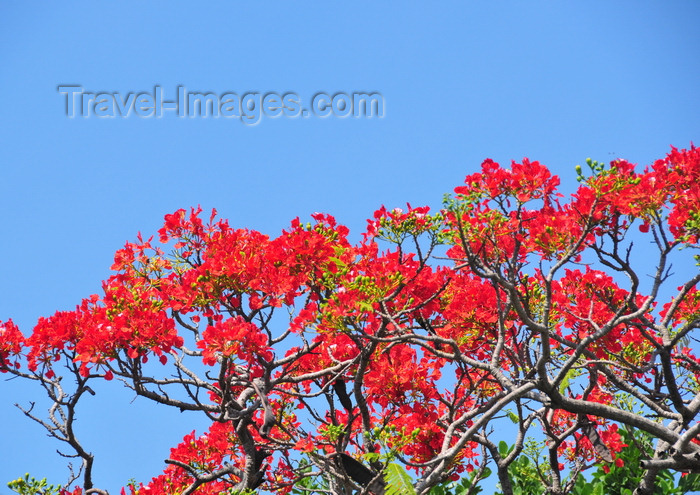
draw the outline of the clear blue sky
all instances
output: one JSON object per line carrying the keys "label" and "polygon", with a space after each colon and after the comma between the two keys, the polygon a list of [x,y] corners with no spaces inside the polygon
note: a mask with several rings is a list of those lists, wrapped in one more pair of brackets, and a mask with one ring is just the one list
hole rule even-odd
{"label": "clear blue sky", "polygon": [[[254,228],[274,236],[294,217],[323,210],[358,232],[377,207],[428,204],[438,208],[441,198],[488,157],[504,163],[527,156],[549,165],[570,189],[575,185],[573,167],[589,157],[606,162],[623,157],[644,165],[664,155],[672,144],[683,148],[700,139],[700,5],[697,1],[459,2],[193,2],[155,1],[143,2],[0,2],[0,174],[2,219],[0,319],[13,318],[27,334],[38,317],[74,307],[82,297],[99,291],[116,250],[139,232],[154,234],[166,213],[188,206],[214,207],[235,226]],[[304,101],[317,92],[378,91],[385,97],[384,118],[264,118],[253,127],[234,119],[191,118],[68,118],[57,86],[74,84],[93,92],[145,92],[160,84],[168,99],[181,84],[191,91],[297,93]],[[87,448],[97,453],[95,483],[114,492],[130,478],[146,481],[161,472],[169,448],[201,423],[190,416],[151,407],[112,387],[87,401],[76,427]],[[0,494],[5,493],[4,482],[28,472],[63,483],[65,461],[53,453],[58,446],[11,405],[31,399],[19,383],[1,378]]]}

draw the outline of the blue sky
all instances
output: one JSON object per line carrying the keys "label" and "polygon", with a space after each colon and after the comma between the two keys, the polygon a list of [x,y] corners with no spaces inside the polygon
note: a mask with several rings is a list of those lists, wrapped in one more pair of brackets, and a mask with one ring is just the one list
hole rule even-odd
{"label": "blue sky", "polygon": [[[574,166],[589,157],[605,162],[621,157],[643,165],[663,156],[671,146],[688,147],[700,134],[699,3],[689,0],[664,2],[619,1],[553,2],[365,2],[341,3],[272,1],[258,2],[48,2],[40,6],[29,2],[0,2],[0,174],[4,261],[0,289],[0,319],[13,318],[27,334],[38,317],[74,307],[83,297],[99,291],[116,250],[138,233],[155,234],[165,214],[187,206],[214,207],[233,224],[275,235],[296,216],[306,218],[315,211],[330,212],[357,234],[377,207],[427,204],[439,208],[441,198],[488,157],[504,163],[527,156],[551,167],[569,190],[575,186]],[[180,84],[193,92],[295,92],[305,103],[316,92],[377,91],[385,98],[383,118],[264,118],[254,127],[227,118],[138,118],[67,118],[59,85],[78,85],[91,92],[152,92],[156,84],[170,97]],[[144,481],[161,472],[169,448],[202,422],[153,407],[111,388],[87,403],[78,425],[87,447],[97,453],[96,483],[115,492],[131,477]],[[65,479],[65,461],[54,453],[58,446],[11,406],[16,401],[26,404],[30,397],[19,382],[1,379],[4,463],[0,464],[0,495],[6,481],[29,472],[59,484]]]}

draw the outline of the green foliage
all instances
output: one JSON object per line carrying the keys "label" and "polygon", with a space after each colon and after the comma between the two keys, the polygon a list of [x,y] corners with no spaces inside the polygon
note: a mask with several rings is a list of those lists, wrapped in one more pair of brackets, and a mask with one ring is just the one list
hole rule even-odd
{"label": "green foliage", "polygon": [[[654,451],[651,437],[645,432],[622,428],[619,430],[623,442],[628,445],[617,454],[617,458],[622,460],[623,464],[619,467],[614,463],[599,464],[588,482],[584,475],[579,475],[573,488],[570,493],[574,495],[605,495],[610,494],[633,495],[634,491],[640,484],[645,472],[641,465],[642,460],[652,458]],[[542,495],[547,491],[542,479],[542,475],[530,457],[533,453],[529,452],[518,457],[509,467],[508,471],[514,495]],[[655,481],[654,495],[684,495],[700,491],[700,474],[689,474],[679,478],[670,470],[659,471]],[[502,441],[499,445],[499,453],[505,457],[513,449]]]}
{"label": "green foliage", "polygon": [[583,476],[579,476],[573,489],[571,493],[578,495],[605,495],[604,489],[604,485],[600,483],[595,483],[587,482]]}
{"label": "green foliage", "polygon": [[[607,466],[609,472],[601,465],[592,475],[592,482],[587,482],[581,477],[577,480],[575,494],[580,495],[597,495],[596,487],[603,487],[601,493],[618,493],[622,495],[632,495],[634,491],[639,485],[644,474],[644,470],[641,466],[641,461],[653,456],[654,449],[649,435],[641,431],[630,431],[624,428],[619,429],[623,442],[628,445],[616,456],[623,461],[624,465],[619,467],[614,464]],[[682,495],[700,490],[700,474],[691,474],[683,477],[678,481],[671,470],[664,470],[659,472],[655,480],[654,495]]]}
{"label": "green foliage", "polygon": [[[328,491],[329,488],[327,480],[318,477],[306,476],[298,480],[294,485],[292,492],[295,495],[307,495],[316,491]],[[300,472],[306,474],[310,474],[313,470],[313,466],[305,460],[300,461],[302,465]]]}
{"label": "green foliage", "polygon": [[466,495],[467,493],[470,495],[475,495],[483,492],[482,488],[477,485],[481,480],[489,477],[492,473],[489,468],[485,468],[482,472],[475,470],[468,476],[456,481],[451,481],[432,487],[428,493],[428,495]]}
{"label": "green foliage", "polygon": [[[537,457],[540,450],[536,443],[527,446],[525,450],[526,454],[518,456],[508,468],[508,474],[510,478],[513,492],[514,495],[539,495],[544,494],[546,490],[542,480],[542,475],[530,457]],[[508,456],[512,451],[514,447],[508,445],[505,441],[501,441],[498,446],[500,455],[504,457]]]}
{"label": "green foliage", "polygon": [[385,473],[385,480],[387,484],[385,492],[386,495],[415,495],[415,490],[410,475],[399,464],[391,463],[387,467]]}
{"label": "green foliage", "polygon": [[510,465],[508,471],[511,481],[513,491],[513,495],[540,495],[545,493],[545,487],[543,483],[539,472],[536,466],[527,455],[521,455]]}
{"label": "green foliage", "polygon": [[60,486],[48,485],[47,479],[37,480],[28,473],[23,478],[19,478],[8,483],[8,487],[13,491],[21,495],[57,495],[61,488]]}
{"label": "green foliage", "polygon": [[678,484],[678,489],[682,491],[679,492],[685,494],[700,492],[700,473],[691,473],[681,477]]}

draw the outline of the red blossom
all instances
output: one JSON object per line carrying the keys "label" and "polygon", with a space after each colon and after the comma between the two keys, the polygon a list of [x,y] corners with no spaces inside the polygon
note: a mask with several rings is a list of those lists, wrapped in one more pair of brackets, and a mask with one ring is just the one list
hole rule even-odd
{"label": "red blossom", "polygon": [[[673,151],[644,171],[621,159],[593,172],[566,201],[558,191],[559,179],[540,162],[524,159],[505,168],[489,159],[457,189],[443,211],[432,213],[428,207],[380,208],[369,221],[362,241],[351,243],[348,229],[330,215],[315,213],[307,224],[297,218],[277,236],[230,226],[226,221],[202,217],[202,208],[181,209],[167,215],[156,239],[139,236],[118,251],[102,293],[85,299],[74,309],[40,319],[26,340],[11,320],[0,324],[0,371],[21,374],[21,363],[44,380],[54,380],[61,366],[70,367],[78,383],[84,378],[131,382],[135,392],[167,405],[200,412],[212,422],[204,434],[189,433],[170,453],[170,464],[149,482],[122,489],[134,495],[174,495],[217,472],[194,492],[207,495],[238,489],[247,472],[267,489],[286,493],[311,472],[299,458],[330,474],[342,452],[369,463],[383,455],[409,466],[421,480],[440,464],[439,479],[453,479],[481,464],[479,441],[487,445],[494,419],[507,413],[532,429],[538,420],[555,450],[548,468],[562,471],[581,461],[622,465],[617,455],[625,447],[618,429],[620,400],[633,395],[650,410],[668,388],[667,370],[682,370],[683,397],[665,400],[663,408],[684,404],[700,376],[700,361],[684,339],[700,322],[700,295],[695,278],[678,288],[666,304],[657,288],[647,292],[623,254],[627,235],[652,239],[664,257],[677,247],[692,248],[700,233],[700,150]],[[171,384],[183,386],[171,395]]]}

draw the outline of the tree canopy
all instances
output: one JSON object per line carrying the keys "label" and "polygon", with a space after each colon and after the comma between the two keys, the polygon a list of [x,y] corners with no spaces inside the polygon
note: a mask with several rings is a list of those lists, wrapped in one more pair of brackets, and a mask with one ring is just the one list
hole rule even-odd
{"label": "tree canopy", "polygon": [[[41,319],[26,337],[10,319],[0,323],[0,370],[34,383],[53,403],[47,412],[23,409],[80,458],[81,464],[63,493],[103,493],[91,472],[96,460],[72,426],[81,400],[97,380],[120,382],[160,406],[201,413],[212,423],[207,432],[189,434],[170,453],[161,474],[123,488],[125,495],[220,494],[257,490],[301,493],[435,493],[457,483],[476,494],[480,480],[494,471],[504,494],[518,493],[513,471],[537,443],[541,457],[532,468],[536,482],[551,494],[569,493],[581,486],[580,473],[595,466],[606,472],[625,465],[624,448],[643,438],[637,494],[650,494],[666,474],[700,472],[700,361],[696,355],[700,310],[698,241],[700,237],[700,148],[672,151],[642,170],[621,159],[607,166],[588,160],[589,171],[576,168],[580,186],[568,197],[559,193],[559,180],[541,163],[525,159],[506,168],[488,159],[445,199],[441,211],[412,207],[376,210],[359,242],[350,242],[348,229],[326,214],[314,214],[309,224],[296,219],[277,237],[234,226],[197,208],[170,213],[155,238],[138,237],[117,252],[102,294],[87,297],[76,308]],[[505,447],[499,432],[506,423],[513,433]]]}

